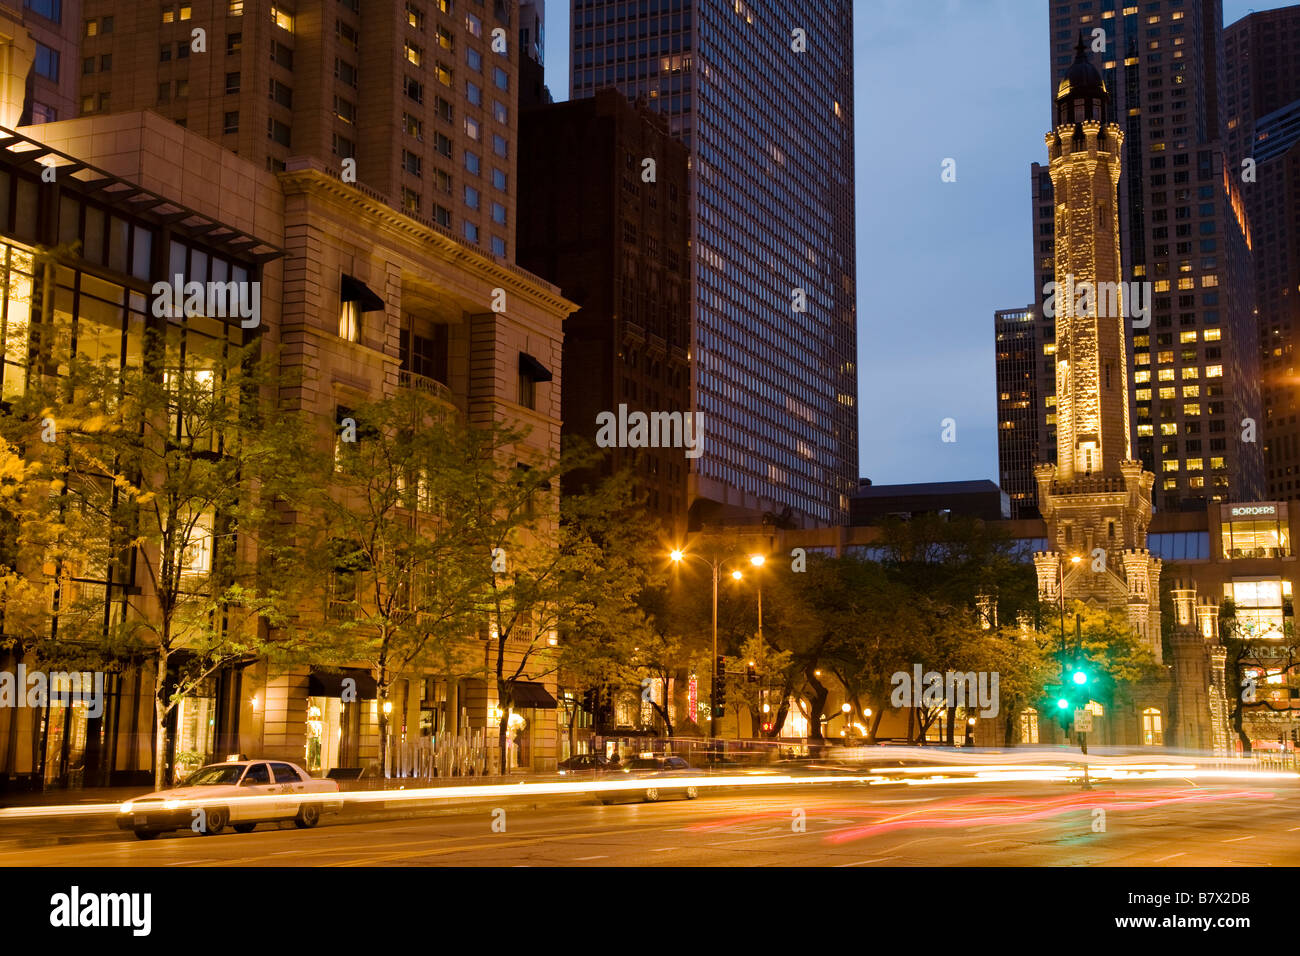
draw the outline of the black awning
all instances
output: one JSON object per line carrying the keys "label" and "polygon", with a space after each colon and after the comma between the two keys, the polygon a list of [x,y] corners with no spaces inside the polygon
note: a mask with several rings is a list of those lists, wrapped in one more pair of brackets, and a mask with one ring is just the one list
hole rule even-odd
{"label": "black awning", "polygon": [[543,684],[534,682],[517,681],[512,686],[513,707],[517,709],[527,708],[554,709],[558,706],[556,699],[548,692]]}
{"label": "black awning", "polygon": [[343,680],[349,678],[355,680],[356,700],[375,700],[377,696],[377,683],[371,674],[363,669],[353,668],[346,668],[339,671],[328,671],[313,669],[309,677],[308,695],[334,698],[341,697],[344,687]]}
{"label": "black awning", "polygon": [[384,311],[386,307],[384,300],[361,281],[345,274],[341,281],[341,301],[346,302],[354,301],[359,303],[361,312],[378,311]]}
{"label": "black awning", "polygon": [[527,375],[536,382],[550,382],[553,377],[552,373],[537,359],[529,353],[520,352],[519,367],[521,373]]}

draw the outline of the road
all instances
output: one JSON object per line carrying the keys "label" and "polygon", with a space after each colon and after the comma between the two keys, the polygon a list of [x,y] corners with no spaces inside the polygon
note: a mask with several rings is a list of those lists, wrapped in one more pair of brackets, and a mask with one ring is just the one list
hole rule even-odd
{"label": "road", "polygon": [[102,823],[79,822],[85,832],[100,839],[70,845],[0,848],[0,866],[152,867],[237,866],[845,866],[1236,866],[1291,865],[1300,858],[1300,786],[1294,781],[1242,779],[1198,785],[1186,780],[1131,780],[1084,792],[1076,785],[1015,782],[879,786],[845,785],[705,793],[698,799],[608,805],[589,803],[512,808],[493,814],[493,808],[357,823],[337,819],[312,831],[263,825],[251,834],[168,835],[149,843],[110,835]]}

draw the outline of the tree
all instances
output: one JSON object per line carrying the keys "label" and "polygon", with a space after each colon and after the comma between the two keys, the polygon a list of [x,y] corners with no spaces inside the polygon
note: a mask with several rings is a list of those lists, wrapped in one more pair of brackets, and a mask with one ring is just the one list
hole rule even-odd
{"label": "tree", "polygon": [[1300,667],[1300,642],[1295,634],[1294,621],[1287,598],[1281,631],[1270,631],[1268,640],[1262,640],[1239,616],[1234,602],[1226,599],[1219,608],[1219,634],[1225,649],[1225,678],[1229,700],[1229,719],[1245,753],[1250,754],[1253,749],[1251,734],[1246,730],[1245,719],[1248,713],[1253,717],[1269,717],[1283,710],[1289,718],[1291,703],[1289,697],[1281,708],[1274,708],[1263,685],[1268,678],[1282,681],[1286,685],[1295,687],[1297,671]]}
{"label": "tree", "polygon": [[313,578],[328,584],[309,630],[321,663],[367,662],[376,674],[381,762],[387,769],[389,757],[389,697],[393,679],[415,667],[434,666],[442,673],[463,676],[482,666],[469,658],[465,638],[476,630],[475,597],[488,582],[491,568],[476,555],[471,535],[476,494],[475,440],[452,407],[420,390],[403,388],[376,402],[358,406],[339,423],[331,460],[317,460],[312,470],[332,476],[329,484],[302,502],[301,525],[311,543]]}
{"label": "tree", "polygon": [[[149,331],[145,338],[141,365],[125,367],[77,355],[57,363],[59,375],[35,378],[8,425],[51,494],[40,518],[44,565],[55,580],[53,642],[98,647],[105,656],[133,655],[155,666],[155,784],[163,787],[169,713],[219,668],[257,656],[287,660],[298,648],[267,638],[292,608],[297,562],[284,541],[275,503],[312,479],[299,468],[308,448],[306,433],[277,400],[283,382],[274,356],[258,357],[258,343],[243,347],[189,337],[184,350]],[[71,355],[70,347],[51,354]]]}

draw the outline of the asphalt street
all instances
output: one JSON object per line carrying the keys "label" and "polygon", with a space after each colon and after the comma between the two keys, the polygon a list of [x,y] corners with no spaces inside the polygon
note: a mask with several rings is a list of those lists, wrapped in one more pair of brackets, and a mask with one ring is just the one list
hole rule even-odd
{"label": "asphalt street", "polygon": [[[146,843],[111,829],[111,821],[11,822],[0,828],[0,866],[152,867],[369,866],[964,866],[1291,866],[1300,860],[1300,785],[1292,781],[1244,779],[1198,785],[1188,780],[1131,780],[1082,791],[1078,785],[1015,782],[881,786],[847,785],[704,793],[699,799],[605,805],[593,801],[531,806],[480,806],[422,816],[353,822],[338,816],[314,830],[263,824],[250,834],[173,834]],[[43,829],[80,841],[41,846],[23,845],[22,835]]]}

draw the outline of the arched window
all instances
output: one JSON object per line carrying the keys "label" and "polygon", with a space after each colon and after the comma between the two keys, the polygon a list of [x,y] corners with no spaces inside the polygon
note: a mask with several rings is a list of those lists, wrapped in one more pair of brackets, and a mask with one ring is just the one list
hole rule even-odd
{"label": "arched window", "polygon": [[1142,712],[1142,744],[1148,746],[1163,746],[1162,714],[1157,708],[1145,708]]}
{"label": "arched window", "polygon": [[1019,718],[1020,739],[1022,743],[1031,744],[1039,744],[1038,713],[1035,708],[1027,708],[1020,713]]}

